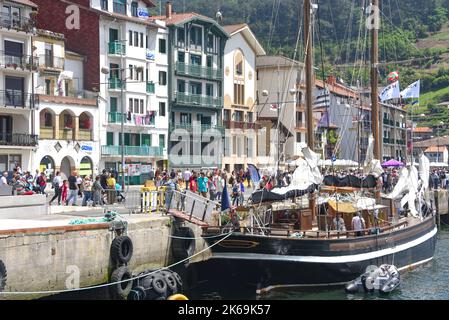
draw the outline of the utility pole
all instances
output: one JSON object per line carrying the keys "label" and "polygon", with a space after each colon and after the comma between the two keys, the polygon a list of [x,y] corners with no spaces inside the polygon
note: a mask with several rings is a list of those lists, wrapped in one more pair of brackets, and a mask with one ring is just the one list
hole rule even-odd
{"label": "utility pole", "polygon": [[[306,64],[305,68],[306,78],[306,99],[307,121],[307,143],[310,149],[315,150],[314,137],[313,105],[313,90],[314,86],[313,63],[313,50],[312,43],[311,20],[311,0],[304,0],[304,37],[306,52]],[[315,194],[311,194],[309,200],[309,208],[311,213],[312,219],[312,224],[316,223],[316,207]]]}

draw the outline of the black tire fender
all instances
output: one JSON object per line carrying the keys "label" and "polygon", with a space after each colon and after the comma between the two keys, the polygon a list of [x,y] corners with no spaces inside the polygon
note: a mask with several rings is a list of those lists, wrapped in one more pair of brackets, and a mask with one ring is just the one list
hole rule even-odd
{"label": "black tire fender", "polygon": [[145,300],[146,296],[146,292],[145,288],[141,286],[136,286],[138,287],[133,288],[128,296],[128,300]]}
{"label": "black tire fender", "polygon": [[126,266],[122,266],[113,271],[109,282],[114,284],[110,286],[110,293],[114,299],[123,300],[127,299],[128,296],[132,289],[133,281],[123,281],[132,278],[132,274]]}
{"label": "black tire fender", "polygon": [[173,256],[177,261],[181,261],[186,259],[194,254],[195,250],[195,235],[191,228],[185,227],[181,227],[174,230],[174,236],[184,238],[186,239],[173,238],[172,244]]}
{"label": "black tire fender", "polygon": [[165,280],[161,275],[157,274],[155,274],[152,282],[153,290],[157,293],[161,295],[165,295],[167,292],[167,284]]}
{"label": "black tire fender", "polygon": [[6,267],[2,260],[0,260],[0,292],[2,292],[6,286],[7,278],[7,272]]}
{"label": "black tire fender", "polygon": [[119,263],[127,263],[131,260],[133,253],[133,244],[131,239],[127,236],[118,236],[112,241],[111,248],[111,257],[114,262]]}
{"label": "black tire fender", "polygon": [[173,275],[177,282],[179,288],[182,288],[183,283],[182,280],[181,276],[176,272],[173,272]]}

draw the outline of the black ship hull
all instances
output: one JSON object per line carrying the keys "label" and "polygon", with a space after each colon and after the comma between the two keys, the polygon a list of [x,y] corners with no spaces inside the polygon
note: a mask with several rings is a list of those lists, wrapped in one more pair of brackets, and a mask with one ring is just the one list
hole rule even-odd
{"label": "black ship hull", "polygon": [[[430,217],[415,225],[377,235],[343,239],[302,239],[234,233],[223,241],[212,247],[212,257],[207,263],[207,269],[219,273],[226,273],[226,279],[253,285],[262,291],[278,287],[299,286],[312,287],[341,285],[356,278],[365,271],[368,266],[378,266],[382,264],[393,264],[401,271],[409,269],[432,260],[434,254],[437,230],[435,224],[434,217]],[[222,238],[205,238],[211,246]]]}

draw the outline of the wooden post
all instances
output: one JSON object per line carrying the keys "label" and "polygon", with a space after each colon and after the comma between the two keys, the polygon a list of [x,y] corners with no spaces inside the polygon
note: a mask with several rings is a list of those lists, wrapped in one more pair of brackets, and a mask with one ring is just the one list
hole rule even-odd
{"label": "wooden post", "polygon": [[439,210],[439,202],[438,204],[439,198],[439,194],[438,190],[434,190],[434,200],[435,208],[436,218],[438,229],[441,229],[441,224]]}

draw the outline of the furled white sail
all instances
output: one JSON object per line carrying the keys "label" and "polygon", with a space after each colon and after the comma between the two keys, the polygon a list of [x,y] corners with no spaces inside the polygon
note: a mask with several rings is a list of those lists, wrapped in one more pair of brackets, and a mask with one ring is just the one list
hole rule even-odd
{"label": "furled white sail", "polygon": [[383,170],[380,162],[378,159],[374,159],[374,139],[373,135],[370,135],[369,140],[369,142],[363,170],[365,175],[372,174],[377,178],[378,177],[382,174]]}

